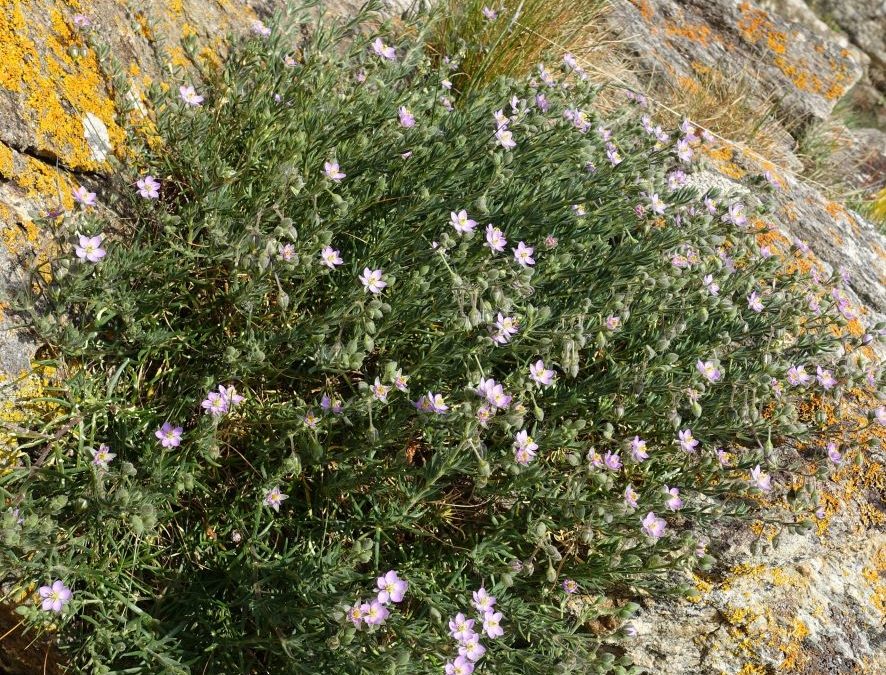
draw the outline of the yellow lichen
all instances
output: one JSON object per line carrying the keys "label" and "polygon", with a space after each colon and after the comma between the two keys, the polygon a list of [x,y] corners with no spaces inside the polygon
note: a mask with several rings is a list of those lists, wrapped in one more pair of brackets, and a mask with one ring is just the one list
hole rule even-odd
{"label": "yellow lichen", "polygon": [[58,157],[61,163],[72,169],[91,171],[103,169],[103,165],[95,160],[84,136],[83,116],[89,112],[102,121],[106,127],[113,147],[120,147],[124,136],[122,129],[116,124],[114,104],[108,95],[106,85],[95,53],[85,45],[80,34],[72,30],[61,13],[54,9],[49,16],[50,26],[42,25],[37,21],[25,22],[21,0],[11,0],[0,5],[0,86],[18,94],[23,105],[22,116],[33,130],[35,137],[34,147],[39,152]]}
{"label": "yellow lichen", "polygon": [[45,389],[51,384],[56,371],[49,367],[35,365],[29,372],[21,374],[15,381],[15,395],[0,400],[0,475],[14,466],[20,455],[16,433],[9,425],[16,427],[26,423],[37,415],[44,416],[50,414],[55,408],[42,399],[45,395]]}

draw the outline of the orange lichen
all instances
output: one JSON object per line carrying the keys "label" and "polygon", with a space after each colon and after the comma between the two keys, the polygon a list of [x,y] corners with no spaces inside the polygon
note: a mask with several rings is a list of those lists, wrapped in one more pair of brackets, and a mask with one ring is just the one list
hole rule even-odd
{"label": "orange lichen", "polygon": [[682,90],[694,93],[700,92],[701,88],[698,82],[694,78],[680,74],[677,78],[678,85]]}
{"label": "orange lichen", "polygon": [[787,37],[783,32],[773,31],[768,33],[766,38],[768,47],[774,52],[778,54],[784,54],[786,50]]}
{"label": "orange lichen", "polygon": [[871,602],[875,608],[882,616],[886,616],[886,581],[883,580],[886,575],[886,546],[880,546],[875,553],[871,561],[872,564],[863,568],[862,572],[862,576],[871,584],[872,590]]}
{"label": "orange lichen", "polygon": [[710,27],[704,24],[693,25],[687,24],[674,24],[669,22],[665,24],[665,31],[668,35],[680,37],[704,45],[708,45],[712,32]]}
{"label": "orange lichen", "polygon": [[632,4],[636,6],[640,13],[643,18],[647,20],[651,20],[654,14],[654,11],[649,1],[650,0],[630,0]]}
{"label": "orange lichen", "polygon": [[723,174],[737,180],[741,178],[745,175],[745,171],[731,160],[734,152],[731,146],[723,145],[714,148],[702,147],[702,151],[713,160],[716,167]]}

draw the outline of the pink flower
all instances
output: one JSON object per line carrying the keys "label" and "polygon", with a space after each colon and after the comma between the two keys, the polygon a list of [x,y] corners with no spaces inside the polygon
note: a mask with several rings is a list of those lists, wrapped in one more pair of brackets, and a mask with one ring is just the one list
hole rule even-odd
{"label": "pink flower", "polygon": [[605,327],[610,331],[616,331],[620,327],[621,323],[621,318],[617,316],[613,315],[606,318],[604,322]]}
{"label": "pink flower", "polygon": [[730,223],[738,227],[742,227],[747,223],[747,219],[744,213],[744,206],[740,203],[734,203],[729,206],[728,213],[721,218],[725,222]]}
{"label": "pink flower", "polygon": [[391,388],[390,386],[381,383],[378,377],[376,376],[374,384],[370,387],[373,397],[381,402],[386,403],[387,401],[387,396]]}
{"label": "pink flower", "polygon": [[264,24],[261,20],[256,19],[252,21],[251,26],[252,32],[261,37],[268,37],[271,33],[271,29]]}
{"label": "pink flower", "polygon": [[337,398],[331,398],[328,394],[324,393],[321,399],[320,405],[321,409],[327,412],[331,412],[334,414],[340,414],[344,408],[341,400]]}
{"label": "pink flower", "polygon": [[816,377],[819,384],[821,386],[826,390],[832,389],[837,383],[836,379],[832,375],[831,371],[823,369],[819,366],[817,368],[817,375]]}
{"label": "pink flower", "polygon": [[517,145],[513,138],[512,132],[508,129],[503,127],[498,129],[495,134],[496,139],[503,148],[507,150],[513,149]]}
{"label": "pink flower", "polygon": [[281,260],[285,262],[291,262],[295,257],[295,246],[291,242],[286,244],[281,244],[279,248],[279,252],[278,254]]}
{"label": "pink flower", "polygon": [[747,297],[748,303],[748,307],[759,314],[764,308],[762,301],[758,293],[754,291]]}
{"label": "pink flower", "polygon": [[478,590],[472,592],[472,604],[479,613],[484,614],[488,612],[492,612],[493,608],[496,603],[496,598],[487,592],[483,586]]}
{"label": "pink flower", "polygon": [[555,371],[546,368],[544,362],[540,359],[530,366],[530,376],[535,383],[541,386],[548,386],[554,383]]}
{"label": "pink flower", "polygon": [[631,442],[631,452],[633,459],[639,463],[649,458],[646,441],[637,436],[635,436]]}
{"label": "pink flower", "polygon": [[360,280],[366,291],[373,294],[379,294],[388,285],[383,279],[383,273],[382,269],[370,270],[367,266],[360,277]]}
{"label": "pink flower", "polygon": [[827,455],[830,460],[835,464],[840,464],[842,460],[842,456],[834,442],[829,442],[826,447],[827,451]]}
{"label": "pink flower", "polygon": [[92,22],[90,18],[83,14],[75,14],[73,17],[73,25],[79,29],[81,29],[91,26]]}
{"label": "pink flower", "polygon": [[92,463],[102,469],[107,470],[110,462],[116,457],[116,453],[111,453],[109,446],[105,444],[101,444],[98,449],[92,449],[91,452],[93,459]]}
{"label": "pink flower", "polygon": [[324,246],[320,255],[322,263],[331,269],[335,269],[339,265],[343,264],[343,259],[341,258],[339,250],[335,249],[330,246]]}
{"label": "pink flower", "polygon": [[619,454],[616,452],[607,451],[604,455],[603,460],[605,467],[611,470],[615,471],[621,468],[622,465]]}
{"label": "pink flower", "polygon": [[650,210],[654,213],[659,215],[663,215],[667,207],[667,205],[662,201],[657,193],[653,193],[650,198]]}
{"label": "pink flower", "polygon": [[495,326],[497,331],[493,336],[493,340],[498,344],[505,344],[510,341],[511,337],[518,332],[519,326],[517,318],[509,316],[504,316],[499,311]]}
{"label": "pink flower", "polygon": [[304,417],[303,416],[303,421],[307,427],[311,429],[315,429],[319,423],[320,419],[312,410],[308,410]]}
{"label": "pink flower", "polygon": [[544,243],[546,248],[553,249],[557,247],[558,243],[558,239],[554,235],[550,234],[545,237]]}
{"label": "pink flower", "polygon": [[489,21],[493,21],[498,17],[497,11],[491,8],[484,6],[481,11],[485,19]]}
{"label": "pink flower", "polygon": [[703,279],[703,283],[708,291],[712,296],[717,296],[720,289],[719,285],[713,279],[712,275],[706,275]]}
{"label": "pink flower", "polygon": [[188,105],[194,107],[200,106],[204,100],[203,96],[197,94],[192,84],[187,86],[180,86],[179,90],[181,99]]}
{"label": "pink flower", "polygon": [[219,385],[218,390],[220,394],[226,402],[229,408],[232,408],[245,400],[242,395],[237,394],[235,387],[233,385],[229,387],[223,385]]}
{"label": "pink flower", "polygon": [[886,406],[880,406],[874,411],[875,418],[881,426],[886,426]]}
{"label": "pink flower", "polygon": [[677,142],[676,147],[677,155],[680,160],[684,162],[688,162],[692,160],[693,153],[692,149],[686,139],[681,139]]}
{"label": "pink flower", "polygon": [[398,369],[394,375],[394,386],[400,391],[404,392],[408,390],[408,381],[410,376],[402,374],[402,369]]}
{"label": "pink flower", "polygon": [[358,630],[361,627],[364,617],[362,608],[364,603],[361,604],[361,600],[357,600],[354,604],[346,609],[346,616]]}
{"label": "pink flower", "polygon": [[375,54],[387,60],[396,60],[396,52],[394,47],[385,44],[380,37],[376,37],[372,44],[372,48]]}
{"label": "pink flower", "polygon": [[485,231],[487,244],[492,252],[500,252],[504,251],[507,241],[504,236],[502,230],[490,224],[488,224]]}
{"label": "pink flower", "polygon": [[611,143],[606,143],[606,152],[607,158],[613,166],[616,166],[622,162],[623,160],[621,156],[618,151],[618,149],[615,145]]}
{"label": "pink flower", "polygon": [[450,635],[459,642],[464,642],[476,633],[473,629],[475,622],[473,619],[468,619],[463,613],[459,612],[449,622]]}
{"label": "pink flower", "polygon": [[475,634],[459,644],[458,649],[459,655],[468,659],[473,662],[478,661],[484,655],[486,650],[480,642],[480,636]]}
{"label": "pink flower", "polygon": [[465,656],[460,655],[452,661],[445,662],[444,671],[445,675],[470,675],[474,672],[475,664]]}
{"label": "pink flower", "polygon": [[155,436],[160,440],[162,447],[167,448],[180,446],[183,434],[183,430],[182,427],[173,427],[169,422],[165,422],[160,428],[155,431]]}
{"label": "pink flower", "polygon": [[807,385],[813,378],[806,372],[804,366],[800,365],[801,366],[792,366],[787,372],[787,381],[793,386]]}
{"label": "pink flower", "polygon": [[72,193],[73,199],[84,207],[91,207],[96,205],[97,201],[96,193],[88,191],[84,186],[78,186]]}
{"label": "pink flower", "polygon": [[694,438],[690,429],[689,429],[679,431],[678,436],[678,441],[681,447],[685,452],[690,453],[695,452],[695,449],[700,443]]}
{"label": "pink flower", "polygon": [[442,395],[428,392],[426,398],[429,407],[431,411],[437,414],[445,414],[449,409],[448,405],[446,404]]}
{"label": "pink flower", "polygon": [[771,490],[771,476],[763,472],[759,464],[750,470],[750,481],[752,485],[764,492],[767,492]]}
{"label": "pink flower", "polygon": [[624,501],[627,506],[634,509],[638,507],[637,500],[639,496],[630,484],[625,488],[624,495]]}
{"label": "pink flower", "polygon": [[92,237],[87,237],[83,235],[79,235],[79,245],[75,248],[75,252],[78,258],[82,261],[86,261],[96,263],[106,256],[106,252],[101,246],[104,237],[103,233]]}
{"label": "pink flower", "polygon": [[502,613],[489,610],[483,616],[483,631],[490,639],[494,639],[503,635],[504,632],[500,625],[503,617]]}
{"label": "pink flower", "polygon": [[346,175],[347,174],[341,172],[337,160],[332,162],[324,162],[324,172],[329,179],[335,182],[341,182]]}
{"label": "pink flower", "polygon": [[201,405],[206,411],[208,413],[215,417],[225,414],[228,410],[228,401],[218,392],[212,391],[207,394],[206,399],[202,401]]}
{"label": "pink flower", "polygon": [[661,518],[657,517],[651,510],[642,520],[642,529],[645,534],[654,540],[657,540],[663,536],[666,528],[666,522]]}
{"label": "pink flower", "polygon": [[576,593],[579,589],[579,585],[575,580],[567,578],[561,584],[564,591],[568,594],[572,594]]}
{"label": "pink flower", "polygon": [[721,371],[713,361],[703,361],[699,359],[697,362],[696,366],[698,370],[709,382],[714,383],[718,382],[722,377]]}
{"label": "pink flower", "polygon": [[535,261],[532,256],[534,252],[534,248],[526,245],[523,241],[520,241],[517,248],[512,249],[514,253],[514,257],[517,262],[524,267],[528,267],[534,265]]}
{"label": "pink flower", "polygon": [[467,211],[463,209],[458,212],[450,212],[450,222],[456,231],[461,234],[466,234],[472,232],[478,223],[474,220],[469,218]]}
{"label": "pink flower", "polygon": [[60,580],[55,580],[51,586],[41,586],[38,590],[39,595],[42,599],[41,607],[45,611],[50,611],[60,613],[65,605],[72,599],[72,591]]}
{"label": "pink flower", "polygon": [[514,442],[515,461],[524,466],[528,465],[535,457],[538,446],[526,430],[522,430],[516,434]]}
{"label": "pink flower", "polygon": [[136,184],[139,189],[139,195],[146,199],[159,199],[159,194],[160,184],[152,175],[148,175],[143,178],[137,180]]}
{"label": "pink flower", "polygon": [[676,511],[683,507],[683,502],[679,495],[679,489],[675,487],[669,489],[666,484],[664,487],[664,492],[669,495],[665,503],[668,509],[672,511]]}
{"label": "pink flower", "polygon": [[384,576],[378,577],[377,581],[378,595],[378,602],[384,604],[388,604],[389,602],[398,603],[402,601],[408,588],[408,583],[400,578],[395,570],[390,570]]}
{"label": "pink flower", "polygon": [[365,603],[360,607],[363,615],[363,619],[367,625],[381,625],[389,617],[390,613],[386,606],[376,599],[369,603]]}
{"label": "pink flower", "polygon": [[279,487],[273,487],[266,495],[263,502],[268,506],[274,509],[275,512],[279,512],[281,503],[288,498],[288,495],[282,493]]}
{"label": "pink flower", "polygon": [[479,395],[484,397],[490,404],[499,409],[504,409],[508,407],[512,400],[512,396],[505,393],[503,385],[495,382],[492,378],[485,380],[481,380],[480,384],[475,391]]}
{"label": "pink flower", "polygon": [[400,106],[398,109],[398,113],[399,121],[400,125],[405,128],[411,128],[415,126],[415,118],[408,109],[404,106]]}

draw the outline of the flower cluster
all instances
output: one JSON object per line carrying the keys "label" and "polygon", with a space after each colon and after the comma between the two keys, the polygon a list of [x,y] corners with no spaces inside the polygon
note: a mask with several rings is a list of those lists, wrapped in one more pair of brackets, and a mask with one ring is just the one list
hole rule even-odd
{"label": "flower cluster", "polygon": [[[51,461],[12,468],[3,481],[16,503],[5,505],[0,565],[24,587],[39,579],[76,579],[77,601],[57,618],[75,665],[101,660],[111,669],[155,671],[175,662],[214,672],[289,672],[294,660],[323,672],[515,671],[528,662],[541,673],[573,661],[602,668],[598,636],[563,615],[582,605],[581,589],[602,597],[630,585],[656,596],[670,591],[673,568],[712,565],[713,557],[690,531],[705,533],[714,513],[743,518],[768,493],[790,484],[797,519],[818,507],[818,476],[793,476],[769,445],[810,433],[808,395],[829,403],[863,380],[875,388],[881,377],[856,348],[883,337],[872,325],[860,337],[831,330],[855,314],[845,280],[784,265],[801,248],[762,250],[753,231],[771,187],[756,178],[741,197],[697,188],[696,162],[707,139],[689,120],[673,125],[652,102],[632,91],[627,108],[610,117],[595,102],[596,89],[572,54],[487,83],[466,80],[462,68],[485,49],[473,43],[509,29],[497,4],[473,17],[482,30],[459,36],[458,55],[426,50],[421,29],[392,36],[333,22],[317,37],[298,20],[288,28],[257,23],[217,78],[157,93],[156,124],[163,150],[148,146],[122,178],[127,237],[94,192],[79,185],[71,213],[52,216],[65,251],[29,289],[34,327],[69,377],[50,397],[62,413],[23,413]],[[831,435],[818,444],[831,466],[848,462],[848,441]],[[480,577],[509,590],[500,600],[479,587],[468,612],[465,598]],[[70,600],[63,586],[39,592],[54,613]],[[886,409],[877,401],[864,422],[886,426]],[[385,571],[368,594],[366,569]],[[36,625],[48,618],[37,606],[24,613]],[[83,601],[89,620],[68,620]],[[128,635],[125,658],[115,648],[121,634]],[[250,649],[226,649],[231,634]]]}
{"label": "flower cluster", "polygon": [[470,618],[461,611],[449,620],[449,634],[456,641],[458,656],[446,663],[443,670],[448,675],[468,675],[474,672],[477,662],[486,654],[486,649],[481,640],[483,636],[493,640],[505,634],[501,624],[504,616],[494,608],[498,599],[491,595],[481,586],[478,590],[472,592],[472,605],[477,613],[477,619]]}
{"label": "flower cluster", "polygon": [[384,575],[377,578],[377,597],[367,602],[358,600],[346,609],[346,617],[357,629],[382,625],[390,616],[390,605],[402,602],[408,589],[408,582],[402,580],[394,570],[390,570]]}

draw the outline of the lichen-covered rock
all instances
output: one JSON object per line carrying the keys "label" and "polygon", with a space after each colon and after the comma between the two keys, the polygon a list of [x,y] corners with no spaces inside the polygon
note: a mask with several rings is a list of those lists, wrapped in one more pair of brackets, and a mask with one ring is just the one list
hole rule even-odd
{"label": "lichen-covered rock", "polygon": [[749,2],[739,0],[615,0],[608,18],[614,30],[624,36],[643,69],[669,79],[677,86],[689,86],[700,72],[712,68],[721,69],[727,77],[742,77],[752,74],[759,87],[760,100],[773,95],[785,113],[796,120],[828,118],[836,102],[862,77],[864,56],[852,47],[844,48],[811,32],[799,24],[791,24]]}
{"label": "lichen-covered rock", "polygon": [[823,19],[845,31],[852,43],[867,54],[871,60],[871,77],[882,91],[886,91],[886,3],[881,0],[810,0],[809,4]]}

